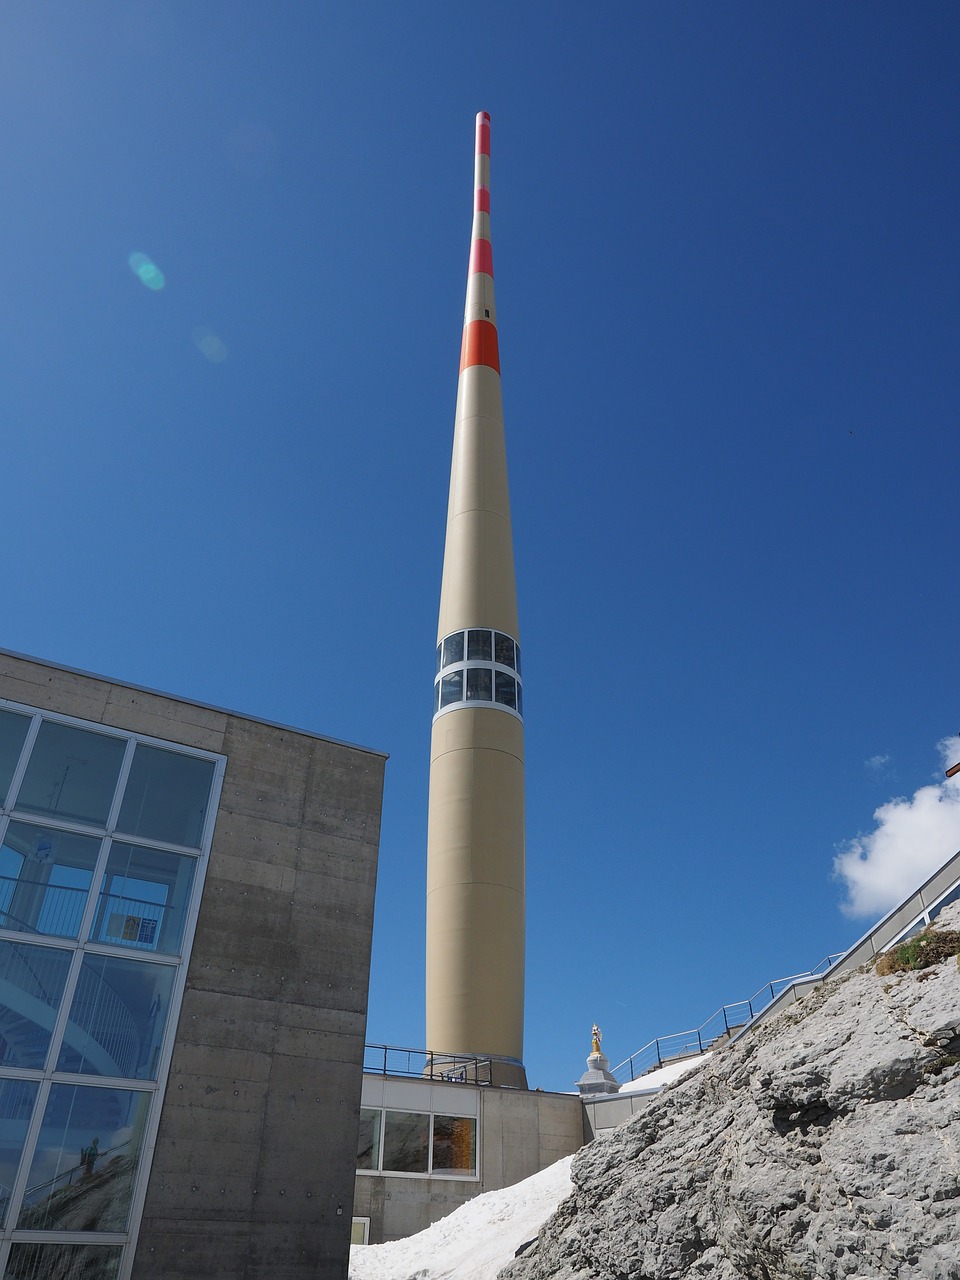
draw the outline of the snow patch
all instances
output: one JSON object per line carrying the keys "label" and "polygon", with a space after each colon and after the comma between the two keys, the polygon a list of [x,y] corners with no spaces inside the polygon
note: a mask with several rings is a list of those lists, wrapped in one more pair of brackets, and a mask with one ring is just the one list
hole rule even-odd
{"label": "snow patch", "polygon": [[572,1189],[570,1169],[572,1155],[514,1186],[481,1194],[415,1236],[378,1245],[351,1246],[349,1280],[494,1280],[501,1269],[513,1259],[519,1246],[536,1237],[541,1226]]}

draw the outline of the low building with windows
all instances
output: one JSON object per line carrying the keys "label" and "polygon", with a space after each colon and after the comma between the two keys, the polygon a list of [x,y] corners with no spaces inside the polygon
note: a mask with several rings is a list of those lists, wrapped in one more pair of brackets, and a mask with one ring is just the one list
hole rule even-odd
{"label": "low building with windows", "polygon": [[384,757],[380,753],[6,652],[0,652],[0,1276],[23,1280],[115,1280],[206,1276],[345,1277],[353,1192]]}
{"label": "low building with windows", "polygon": [[443,1056],[442,1060],[424,1052],[368,1045],[362,1091],[353,1226],[353,1243],[374,1244],[407,1237],[422,1230],[482,1192],[509,1187],[578,1150],[585,1141],[583,1111],[579,1095],[502,1087],[492,1082],[498,1065],[490,1060]]}

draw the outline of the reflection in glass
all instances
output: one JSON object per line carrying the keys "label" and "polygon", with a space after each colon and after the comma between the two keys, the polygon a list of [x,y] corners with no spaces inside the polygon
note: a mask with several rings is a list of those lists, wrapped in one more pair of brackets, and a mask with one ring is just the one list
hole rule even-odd
{"label": "reflection in glass", "polygon": [[519,715],[523,716],[523,710],[522,687],[521,683],[518,680],[516,687],[516,709]]}
{"label": "reflection in glass", "polygon": [[125,1231],[133,1180],[140,1152],[150,1093],[118,1089],[52,1084],[17,1224],[21,1230]]}
{"label": "reflection in glass", "polygon": [[70,964],[70,951],[13,942],[0,942],[0,1065],[42,1070]]}
{"label": "reflection in glass", "polygon": [[383,1170],[412,1173],[426,1173],[428,1169],[429,1145],[429,1116],[424,1114],[394,1111],[386,1111],[383,1141]]}
{"label": "reflection in glass", "polygon": [[77,937],[101,842],[98,838],[68,833],[20,822],[10,822],[0,852],[0,924],[4,928],[63,937]]}
{"label": "reflection in glass", "polygon": [[434,690],[434,714],[440,709],[440,683],[439,681],[435,683]]}
{"label": "reflection in glass", "polygon": [[947,894],[931,909],[929,914],[931,920],[935,919],[945,907],[960,898],[960,885]]}
{"label": "reflection in glass", "polygon": [[521,652],[519,644],[515,644],[515,668],[519,676],[522,674],[521,663]]}
{"label": "reflection in glass", "polygon": [[472,1175],[476,1174],[476,1121],[470,1118],[435,1115],[433,1121],[432,1172],[445,1176]]}
{"label": "reflection in glass", "polygon": [[515,668],[515,646],[512,638],[504,634],[497,632],[495,636],[495,660],[498,664]]}
{"label": "reflection in glass", "polygon": [[443,677],[441,683],[441,706],[446,706],[463,700],[463,675],[461,670]]}
{"label": "reflection in glass", "polygon": [[443,663],[444,667],[463,660],[464,652],[464,640],[462,631],[446,637],[443,642]]}
{"label": "reflection in glass", "polygon": [[30,717],[6,710],[0,710],[0,805],[4,804],[9,786],[16,768],[30,723]]}
{"label": "reflection in glass", "polygon": [[495,677],[495,694],[497,702],[516,709],[517,699],[516,694],[517,688],[515,679],[511,676],[498,671]]}
{"label": "reflection in glass", "polygon": [[80,729],[53,721],[44,721],[41,725],[16,801],[16,808],[101,826],[105,825],[113,798],[125,749],[125,740]]}
{"label": "reflection in glass", "polygon": [[214,768],[212,761],[138,743],[133,758],[118,821],[118,831],[193,848],[199,848],[209,800]]}
{"label": "reflection in glass", "polygon": [[488,702],[492,700],[492,674],[490,668],[467,668],[466,675],[466,700],[483,700]]}
{"label": "reflection in glass", "polygon": [[179,953],[185,925],[186,913],[197,863],[194,858],[114,841],[111,847],[100,891],[92,933],[95,940],[140,951],[157,951],[173,954]]}
{"label": "reflection in glass", "polygon": [[486,630],[470,630],[467,634],[467,660],[492,661],[492,650],[491,633]]}
{"label": "reflection in glass", "polygon": [[156,1079],[160,1046],[166,1023],[175,971],[173,966],[88,954],[83,961],[56,1069],[69,1072],[140,1079]]}
{"label": "reflection in glass", "polygon": [[381,1113],[378,1109],[361,1108],[358,1138],[357,1169],[375,1170],[379,1168]]}
{"label": "reflection in glass", "polygon": [[436,670],[435,674],[439,674],[441,667],[442,644],[438,644],[436,651]]}
{"label": "reflection in glass", "polygon": [[10,1194],[19,1164],[23,1145],[39,1085],[32,1081],[2,1080],[0,1084],[0,1226],[5,1223]]}
{"label": "reflection in glass", "polygon": [[118,1273],[121,1251],[119,1246],[100,1245],[15,1243],[11,1248],[3,1280],[115,1280]]}

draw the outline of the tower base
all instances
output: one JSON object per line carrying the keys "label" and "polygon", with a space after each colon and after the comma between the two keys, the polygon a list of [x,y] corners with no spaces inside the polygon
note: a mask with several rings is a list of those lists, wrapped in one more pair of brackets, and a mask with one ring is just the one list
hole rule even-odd
{"label": "tower base", "polygon": [[432,1079],[458,1083],[486,1084],[498,1087],[528,1090],[526,1072],[523,1063],[515,1059],[492,1056],[480,1056],[445,1053],[430,1053],[423,1074]]}

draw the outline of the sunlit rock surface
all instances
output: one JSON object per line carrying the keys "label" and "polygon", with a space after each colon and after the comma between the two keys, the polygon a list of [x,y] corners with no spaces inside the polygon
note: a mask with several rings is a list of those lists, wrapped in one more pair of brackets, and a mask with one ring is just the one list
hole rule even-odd
{"label": "sunlit rock surface", "polygon": [[[960,1280],[960,1021],[960,970],[955,956],[927,970],[880,977],[871,969],[825,985],[780,1018],[761,1026],[659,1097],[630,1123],[583,1150],[572,1165],[573,1193],[542,1228],[536,1243],[501,1273],[501,1280],[644,1280],[704,1277],[719,1280],[832,1280],[836,1277]],[[941,928],[960,928],[960,907],[953,906],[936,923]]]}

